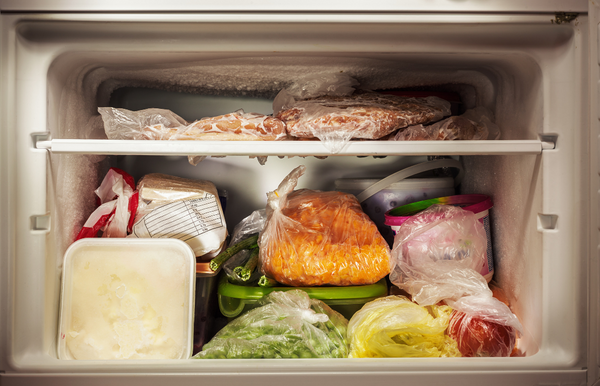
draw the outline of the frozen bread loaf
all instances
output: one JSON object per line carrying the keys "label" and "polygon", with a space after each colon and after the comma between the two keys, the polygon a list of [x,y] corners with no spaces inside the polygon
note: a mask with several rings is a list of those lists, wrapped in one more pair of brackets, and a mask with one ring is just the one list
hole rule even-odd
{"label": "frozen bread loaf", "polygon": [[175,238],[185,241],[193,250],[197,257],[208,259],[213,257],[223,249],[227,235],[226,224],[217,189],[213,183],[209,181],[187,179],[168,175],[155,173],[144,176],[138,183],[137,187],[140,197],[140,203],[131,237],[149,238]]}

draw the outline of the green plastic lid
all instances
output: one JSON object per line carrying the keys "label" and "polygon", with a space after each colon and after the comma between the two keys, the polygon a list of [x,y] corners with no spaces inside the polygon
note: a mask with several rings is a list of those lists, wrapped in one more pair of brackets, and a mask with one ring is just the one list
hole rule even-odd
{"label": "green plastic lid", "polygon": [[292,287],[288,286],[272,287],[258,287],[242,286],[229,283],[226,275],[222,275],[219,282],[218,289],[218,294],[232,298],[257,300],[274,291],[285,291],[299,289],[306,291],[311,298],[322,300],[355,299],[371,298],[376,297],[387,295],[387,285],[385,277],[376,283],[370,285],[337,287]]}

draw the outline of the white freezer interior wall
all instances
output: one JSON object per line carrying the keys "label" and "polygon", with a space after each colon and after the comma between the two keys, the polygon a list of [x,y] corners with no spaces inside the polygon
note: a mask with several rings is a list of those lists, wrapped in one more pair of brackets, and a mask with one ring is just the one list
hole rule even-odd
{"label": "white freezer interior wall", "polygon": [[[271,98],[295,77],[314,72],[344,71],[356,77],[365,88],[379,89],[418,86],[437,86],[460,93],[467,107],[482,105],[493,109],[504,139],[537,139],[540,134],[558,134],[557,148],[540,155],[496,156],[487,155],[462,157],[466,172],[461,193],[486,193],[494,199],[492,218],[497,281],[507,290],[515,311],[526,328],[527,357],[472,360],[377,360],[352,363],[352,371],[495,370],[582,369],[586,364],[581,348],[585,346],[585,282],[581,271],[586,259],[582,228],[586,214],[581,192],[585,190],[579,163],[584,158],[585,112],[581,102],[585,81],[581,71],[585,57],[585,37],[572,25],[550,25],[533,16],[499,22],[453,24],[428,21],[425,16],[393,22],[363,23],[184,23],[159,23],[151,19],[134,23],[120,23],[23,21],[17,25],[14,44],[16,85],[14,131],[10,133],[19,145],[15,153],[16,240],[14,257],[9,262],[16,275],[8,284],[14,294],[9,357],[14,366],[27,371],[200,372],[227,373],[232,362],[161,362],[150,368],[142,362],[116,366],[109,362],[67,363],[57,360],[55,349],[61,257],[94,206],[93,192],[110,164],[119,164],[139,178],[141,174],[157,171],[212,181],[230,193],[231,224],[263,205],[266,191],[272,190],[292,167],[303,162],[309,168],[303,186],[325,190],[338,177],[384,176],[425,157],[353,158],[333,156],[327,159],[270,157],[264,166],[246,157],[208,158],[194,168],[182,157],[145,157],[89,155],[51,155],[30,148],[30,133],[47,129],[54,138],[104,138],[96,107],[109,104],[111,92],[122,87],[148,87],[171,92],[189,92],[214,96]],[[260,363],[260,371],[351,371],[343,362],[279,363],[267,360]],[[48,235],[30,230],[29,216],[48,212],[53,222]],[[558,214],[557,226],[547,229],[539,214]],[[257,372],[256,365],[234,363],[241,372]],[[236,204],[238,193],[245,197]]]}

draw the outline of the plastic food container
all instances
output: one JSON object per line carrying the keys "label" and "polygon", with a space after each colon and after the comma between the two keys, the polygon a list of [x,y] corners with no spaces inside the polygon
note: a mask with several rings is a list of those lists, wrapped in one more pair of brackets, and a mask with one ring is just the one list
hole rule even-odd
{"label": "plastic food container", "polygon": [[286,291],[296,289],[301,289],[307,292],[311,298],[322,300],[325,303],[348,319],[366,303],[379,297],[386,296],[388,292],[387,282],[385,278],[374,284],[361,286],[335,287],[257,287],[241,286],[229,283],[225,274],[220,276],[218,288],[218,301],[220,310],[223,315],[230,318],[236,317],[244,312],[256,307],[259,299],[274,291]]}
{"label": "plastic food container", "polygon": [[[439,178],[408,178],[398,182],[393,183],[382,189],[361,203],[363,210],[376,225],[381,234],[391,247],[392,246],[394,235],[389,226],[385,225],[385,213],[392,208],[420,200],[455,194],[454,179],[450,177],[441,177]],[[378,179],[339,179],[335,181],[335,190],[357,195],[379,181]]]}
{"label": "plastic food container", "polygon": [[216,331],[214,331],[215,325],[215,320],[218,315],[217,296],[216,294],[219,271],[215,272],[210,269],[209,262],[198,262],[196,265],[196,281],[195,298],[193,354],[201,351],[202,346],[210,340]]}
{"label": "plastic food container", "polygon": [[415,214],[430,207],[435,204],[459,206],[476,214],[476,218],[483,224],[487,238],[487,250],[486,254],[487,260],[487,266],[482,269],[481,274],[485,277],[488,282],[492,279],[494,271],[494,264],[492,244],[490,224],[490,210],[493,206],[492,200],[489,196],[480,194],[473,194],[469,195],[458,195],[435,198],[416,202],[394,208],[385,213],[385,224],[388,225],[395,236],[402,224]]}
{"label": "plastic food container", "polygon": [[183,241],[175,239],[86,238],[73,243],[65,253],[62,283],[58,344],[58,359],[110,360],[131,359],[182,359],[191,357],[192,347],[196,262],[192,249]]}

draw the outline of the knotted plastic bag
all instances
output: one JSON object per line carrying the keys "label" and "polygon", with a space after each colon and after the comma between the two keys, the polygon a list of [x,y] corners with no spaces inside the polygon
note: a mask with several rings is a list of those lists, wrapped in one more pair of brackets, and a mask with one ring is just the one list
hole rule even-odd
{"label": "knotted plastic bag", "polygon": [[255,358],[346,358],[348,353],[346,336],[348,322],[343,316],[330,308],[320,300],[310,299],[307,293],[301,290],[275,291],[260,300],[261,306],[253,309],[234,320],[217,333],[213,339],[203,346],[202,351],[195,355],[194,359]]}
{"label": "knotted plastic bag", "polygon": [[348,339],[350,343],[350,357],[460,357],[456,342],[445,334],[452,310],[449,306],[432,306],[422,307],[412,302],[403,296],[389,296],[366,303],[351,319],[348,328]]}
{"label": "knotted plastic bag", "polygon": [[95,191],[98,207],[89,217],[76,237],[76,241],[83,238],[96,237],[99,231],[103,231],[102,236],[106,238],[117,237],[126,237],[131,230],[138,206],[138,192],[135,188],[135,184],[134,180],[128,173],[116,168],[111,168],[105,176],[101,184]]}
{"label": "knotted plastic bag", "polygon": [[340,192],[324,192],[305,189],[294,191],[295,186],[305,170],[305,166],[299,166],[286,177],[275,191],[268,193],[267,220],[265,227],[259,238],[260,253],[259,258],[259,267],[264,274],[280,283],[295,286],[337,285],[336,286],[373,284],[389,274],[390,247],[378,231],[376,226],[363,211],[357,200],[353,195]]}
{"label": "knotted plastic bag", "polygon": [[[487,239],[483,226],[477,219],[473,213],[454,206],[442,205],[435,205],[415,215],[401,226],[396,235],[393,248],[390,278],[392,283],[410,294],[415,302],[421,305],[432,305],[442,301],[455,310],[468,315],[468,318],[460,317],[461,326],[455,326],[453,336],[459,340],[459,346],[463,355],[478,356],[505,356],[513,350],[516,336],[522,333],[523,329],[518,319],[506,304],[494,298],[485,278],[479,273],[485,261],[485,251],[487,247]],[[472,323],[489,325],[488,335],[480,334],[485,341],[481,349],[461,349],[474,344],[461,345],[460,339],[470,340],[475,339],[480,327],[470,327]],[[505,333],[512,336],[506,340],[508,347],[490,350],[486,348],[487,341],[498,340],[497,336]],[[473,319],[481,320],[483,324],[470,321]]]}

